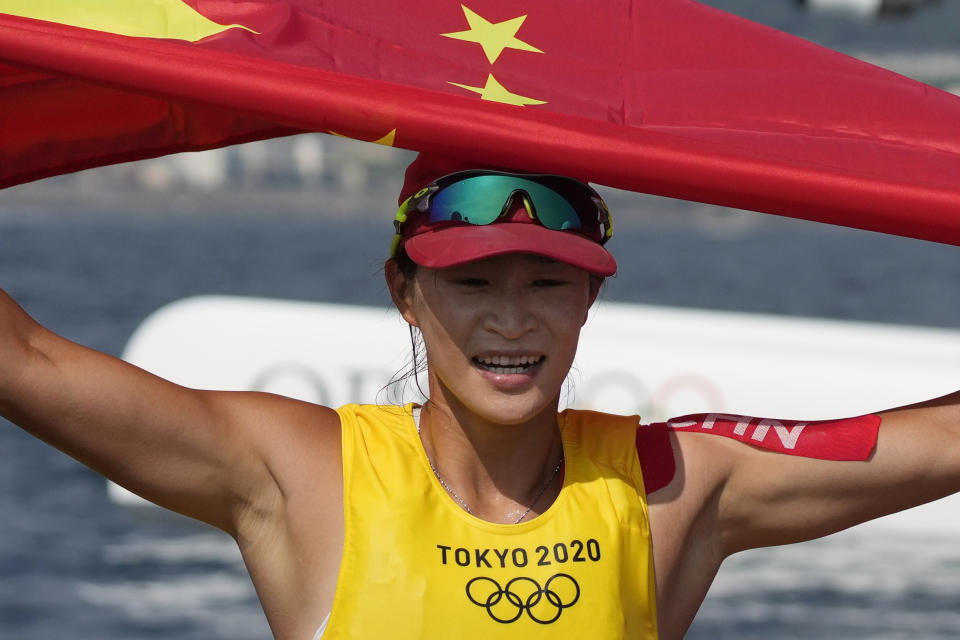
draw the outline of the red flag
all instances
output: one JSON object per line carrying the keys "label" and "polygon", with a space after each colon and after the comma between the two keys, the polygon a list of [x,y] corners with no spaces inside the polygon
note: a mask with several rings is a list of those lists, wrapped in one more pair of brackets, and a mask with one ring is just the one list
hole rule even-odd
{"label": "red flag", "polygon": [[0,187],[97,165],[310,130],[325,131],[504,166],[581,176],[615,187],[960,244],[960,98],[689,0],[573,0],[560,4],[546,0],[437,0],[392,4],[363,0],[156,0],[153,11],[136,11],[137,1],[66,0],[44,4],[43,16],[30,0],[3,0],[0,25]]}

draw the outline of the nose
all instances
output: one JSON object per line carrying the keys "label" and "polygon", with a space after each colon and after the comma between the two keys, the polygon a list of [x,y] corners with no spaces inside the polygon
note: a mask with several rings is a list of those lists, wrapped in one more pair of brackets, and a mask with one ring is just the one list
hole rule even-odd
{"label": "nose", "polygon": [[531,304],[520,287],[508,286],[503,288],[502,292],[492,300],[491,306],[484,318],[484,329],[497,334],[508,340],[517,340],[538,327],[538,321]]}

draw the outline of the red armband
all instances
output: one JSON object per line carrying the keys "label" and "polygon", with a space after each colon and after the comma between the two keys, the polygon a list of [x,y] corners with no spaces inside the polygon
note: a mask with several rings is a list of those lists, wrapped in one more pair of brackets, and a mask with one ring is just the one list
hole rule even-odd
{"label": "red armband", "polygon": [[659,423],[674,431],[700,432],[729,437],[760,448],[787,454],[817,459],[844,461],[866,461],[875,447],[881,418],[875,414],[837,420],[807,421],[764,419],[746,416],[719,414],[697,414],[674,418],[665,423]]}
{"label": "red armband", "polygon": [[675,462],[669,431],[686,431],[707,433],[732,438],[757,447],[786,454],[818,459],[844,461],[865,461],[869,458],[875,446],[881,420],[876,414],[838,420],[812,421],[777,420],[725,414],[698,414],[674,418],[667,422],[642,425],[637,430],[636,447],[642,471],[646,493],[650,494],[670,483],[675,473]]}

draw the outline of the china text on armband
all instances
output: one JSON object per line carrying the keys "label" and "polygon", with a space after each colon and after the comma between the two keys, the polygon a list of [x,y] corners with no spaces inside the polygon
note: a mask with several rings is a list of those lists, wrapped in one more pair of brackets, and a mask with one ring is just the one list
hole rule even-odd
{"label": "china text on armband", "polygon": [[837,420],[805,421],[778,419],[765,419],[733,414],[710,413],[682,416],[661,424],[674,431],[689,431],[715,434],[739,440],[748,444],[773,451],[817,459],[859,461],[868,459],[875,445],[881,418],[875,414]]}

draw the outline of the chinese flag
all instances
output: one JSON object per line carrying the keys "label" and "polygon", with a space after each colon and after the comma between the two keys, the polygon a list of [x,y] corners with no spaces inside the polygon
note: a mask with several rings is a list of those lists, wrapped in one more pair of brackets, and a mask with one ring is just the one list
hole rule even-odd
{"label": "chinese flag", "polygon": [[960,98],[689,0],[414,0],[402,3],[353,0],[0,0],[0,187],[93,166],[306,131],[323,131],[512,168],[566,174],[621,188],[960,244]]}

